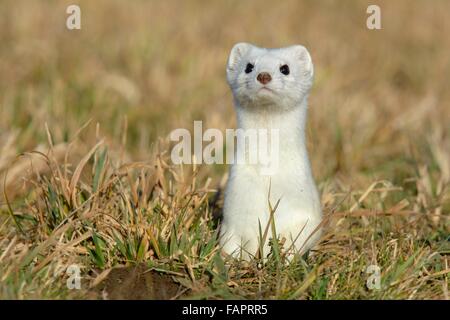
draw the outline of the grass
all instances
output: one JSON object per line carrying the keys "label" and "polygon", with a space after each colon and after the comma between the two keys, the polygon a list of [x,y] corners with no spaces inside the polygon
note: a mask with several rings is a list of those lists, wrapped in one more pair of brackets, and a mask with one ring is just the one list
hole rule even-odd
{"label": "grass", "polygon": [[[449,299],[450,127],[450,99],[446,76],[450,72],[448,34],[450,4],[446,1],[421,2],[381,1],[383,30],[371,32],[365,28],[367,1],[345,3],[334,1],[286,1],[279,4],[250,1],[213,2],[209,4],[199,1],[156,1],[124,3],[117,1],[82,1],[82,31],[65,30],[65,2],[5,0],[0,3],[0,201],[0,299],[92,298],[92,288],[106,278],[113,268],[143,265],[181,285],[184,290],[180,297],[228,299]],[[310,154],[326,217],[325,232],[317,249],[287,265],[276,241],[268,261],[238,262],[222,256],[217,241],[217,222],[213,218],[223,204],[220,194],[226,180],[227,166],[173,166],[170,161],[169,131],[182,127],[191,129],[194,120],[204,120],[204,127],[222,129],[235,127],[231,95],[224,79],[225,60],[233,43],[246,40],[270,48],[299,42],[309,48],[315,63],[316,79],[310,101],[308,136]],[[66,269],[74,263],[81,267],[82,290],[68,290]],[[378,265],[381,277],[379,290],[368,289],[369,265]]]}

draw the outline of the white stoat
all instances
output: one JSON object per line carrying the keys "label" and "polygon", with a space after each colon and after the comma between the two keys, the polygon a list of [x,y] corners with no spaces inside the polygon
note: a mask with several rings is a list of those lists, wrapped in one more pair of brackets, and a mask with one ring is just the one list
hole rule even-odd
{"label": "white stoat", "polygon": [[[305,125],[307,114],[307,98],[313,82],[313,64],[309,53],[305,47],[298,45],[277,49],[260,48],[247,43],[238,43],[232,48],[227,65],[227,79],[233,94],[239,129],[256,129],[279,130],[278,169],[268,174],[262,174],[260,165],[247,163],[232,164],[225,194],[224,207],[220,241],[225,252],[247,260],[256,253],[259,247],[260,235],[260,225],[263,233],[268,223],[270,215],[269,200],[273,208],[279,199],[274,219],[278,239],[285,238],[284,249],[290,248],[301,253],[315,245],[320,235],[318,226],[322,219],[322,215],[319,195],[312,174],[305,141]],[[264,254],[269,253],[268,239],[264,245]],[[273,236],[269,227],[268,238]]]}

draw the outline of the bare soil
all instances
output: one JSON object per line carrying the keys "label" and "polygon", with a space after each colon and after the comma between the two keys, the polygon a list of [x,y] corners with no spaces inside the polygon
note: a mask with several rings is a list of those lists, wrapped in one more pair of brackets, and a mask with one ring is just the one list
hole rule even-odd
{"label": "bare soil", "polygon": [[92,289],[91,294],[91,298],[118,300],[125,299],[130,300],[164,300],[177,298],[181,296],[183,287],[174,281],[172,276],[151,270],[144,264],[141,264],[136,266],[116,268],[112,269],[108,276]]}

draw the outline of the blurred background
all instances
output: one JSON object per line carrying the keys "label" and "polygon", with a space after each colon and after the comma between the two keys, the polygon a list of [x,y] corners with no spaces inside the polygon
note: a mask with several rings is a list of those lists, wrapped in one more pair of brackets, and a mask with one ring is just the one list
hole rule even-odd
{"label": "blurred background", "polygon": [[[314,173],[320,183],[336,178],[346,185],[365,185],[374,179],[386,179],[402,184],[417,163],[439,166],[440,174],[450,175],[448,161],[450,118],[448,79],[450,72],[449,56],[450,2],[444,0],[424,1],[375,1],[381,8],[382,30],[368,30],[366,26],[367,8],[374,1],[127,1],[22,1],[2,0],[0,8],[0,173],[10,164],[18,153],[41,148],[47,143],[46,122],[55,143],[69,142],[90,119],[91,122],[77,138],[90,147],[99,136],[106,137],[111,149],[119,148],[126,127],[125,157],[129,160],[145,160],[152,144],[160,137],[167,137],[171,130],[182,127],[192,129],[194,120],[204,120],[204,128],[234,128],[235,120],[231,94],[225,79],[225,65],[230,49],[236,42],[245,41],[264,47],[279,47],[302,43],[309,49],[315,63],[316,77],[310,100],[308,136]],[[66,7],[77,3],[81,8],[81,30],[67,30],[66,25]],[[213,178],[219,178],[227,167],[218,166],[208,169]]]}

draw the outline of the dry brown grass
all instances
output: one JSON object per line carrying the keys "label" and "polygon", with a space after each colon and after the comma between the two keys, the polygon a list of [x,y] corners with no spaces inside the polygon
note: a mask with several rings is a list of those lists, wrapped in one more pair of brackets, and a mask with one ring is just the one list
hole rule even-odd
{"label": "dry brown grass", "polygon": [[[193,297],[237,298],[320,299],[331,298],[414,299],[449,298],[450,126],[450,96],[446,77],[450,73],[448,33],[450,29],[448,1],[376,1],[382,7],[383,31],[368,31],[365,26],[367,1],[286,1],[276,4],[269,1],[232,1],[226,2],[176,1],[82,1],[82,31],[65,30],[67,1],[5,1],[0,2],[0,193],[0,298],[60,298],[85,297],[89,286],[98,283],[112,267],[145,263],[148,267],[175,278]],[[236,124],[232,114],[231,95],[225,81],[224,65],[231,46],[239,40],[273,48],[300,42],[310,49],[316,68],[316,81],[310,100],[308,134],[311,158],[328,218],[328,228],[316,254],[287,267],[272,258],[262,270],[258,261],[247,265],[222,259],[216,241],[212,213],[221,203],[211,203],[226,178],[226,166],[175,167],[169,164],[167,134],[177,127],[191,128],[194,120],[204,120],[204,127],[231,128]],[[65,268],[74,262],[82,266],[84,283],[81,292],[65,290]],[[372,263],[382,267],[382,290],[367,290],[364,269]]]}

